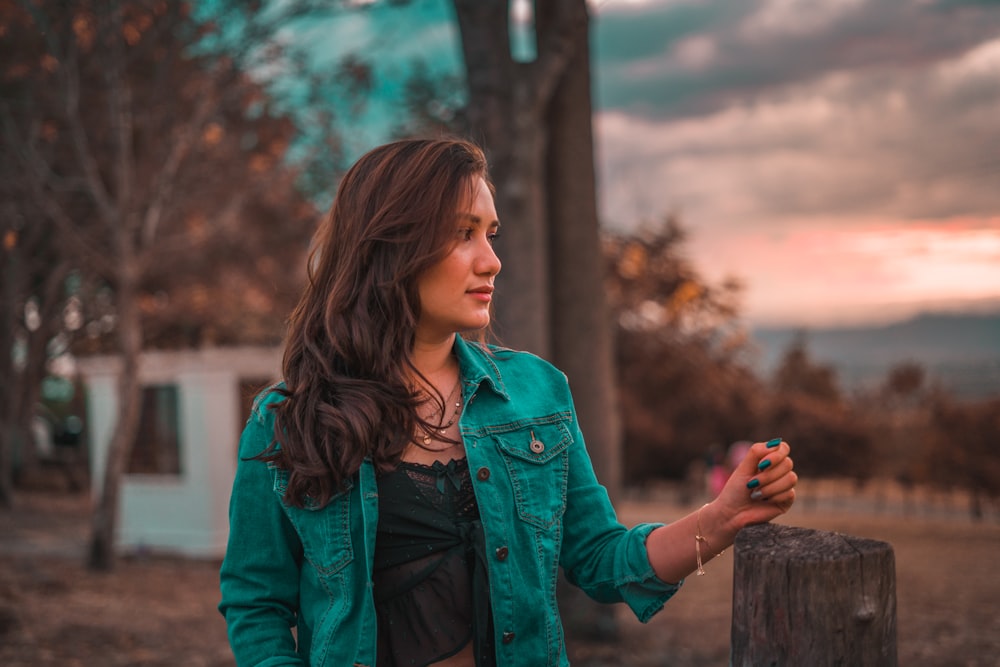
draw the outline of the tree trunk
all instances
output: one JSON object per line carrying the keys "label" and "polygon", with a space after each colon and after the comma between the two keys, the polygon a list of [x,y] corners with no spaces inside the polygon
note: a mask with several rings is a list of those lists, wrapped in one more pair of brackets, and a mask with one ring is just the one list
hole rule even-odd
{"label": "tree trunk", "polygon": [[33,423],[38,413],[38,407],[42,398],[42,383],[48,373],[48,362],[51,358],[50,345],[62,329],[61,313],[64,304],[62,287],[66,276],[64,267],[53,267],[51,274],[45,277],[45,283],[35,296],[39,298],[40,326],[26,335],[24,366],[15,370],[15,383],[17,391],[11,400],[14,422],[19,432],[26,435],[20,460],[21,472],[29,475],[39,467],[39,456],[34,436]]}
{"label": "tree trunk", "polygon": [[0,415],[0,509],[8,509],[12,507],[14,495],[13,486],[13,453],[17,435],[14,426],[5,415]]}
{"label": "tree trunk", "polygon": [[25,361],[22,367],[13,369],[11,381],[16,390],[8,399],[7,409],[12,433],[17,446],[18,477],[29,474],[38,468],[38,452],[35,440],[34,421],[41,392],[41,382],[45,374],[46,354],[42,331],[36,331],[28,334],[24,347]]}
{"label": "tree trunk", "polygon": [[91,569],[106,571],[113,569],[115,562],[114,544],[119,505],[119,495],[123,476],[137,432],[140,416],[140,388],[138,368],[142,342],[141,321],[136,297],[137,271],[135,254],[127,228],[118,231],[120,260],[119,282],[117,292],[118,320],[118,335],[122,365],[118,382],[119,411],[118,418],[108,449],[100,496],[95,504],[91,521],[91,532],[88,565]]}
{"label": "tree trunk", "polygon": [[[611,327],[606,308],[594,165],[588,21],[585,1],[574,1],[560,9],[551,3],[536,2],[536,22],[539,43],[568,38],[572,54],[554,89],[544,117],[549,143],[545,159],[545,191],[547,195],[548,244],[548,268],[550,275],[552,361],[570,378],[579,421],[597,474],[614,499],[619,493],[621,478],[621,438],[615,388]],[[619,628],[613,609],[593,602],[576,588],[560,583],[560,607],[568,633],[579,640],[608,642],[619,638]]]}
{"label": "tree trunk", "polygon": [[970,518],[974,521],[981,521],[983,518],[983,511],[982,494],[981,490],[977,485],[973,485],[969,497],[969,502]]}
{"label": "tree trunk", "polygon": [[[57,299],[59,283],[65,276],[65,272],[58,267],[53,268],[40,282],[41,292],[34,295],[40,299],[40,327],[29,333],[21,323],[28,282],[39,282],[39,275],[29,278],[25,270],[24,249],[14,241],[6,251],[3,263],[2,312],[3,333],[0,337],[0,349],[8,351],[0,356],[0,377],[6,379],[0,399],[0,506],[12,506],[14,490],[14,465],[16,460],[19,473],[27,472],[37,465],[37,453],[33,437],[32,424],[41,392],[41,383],[46,373],[47,350],[48,342],[59,332],[59,321],[51,316],[51,312],[58,309]],[[19,347],[23,358],[15,364],[12,354],[15,347]],[[17,331],[27,335],[18,341]]]}
{"label": "tree trunk", "polygon": [[891,666],[897,665],[895,571],[893,549],[888,543],[820,531],[768,524],[746,528],[738,534],[735,545],[731,666],[735,667],[765,665],[847,665],[860,667]]}
{"label": "tree trunk", "polygon": [[122,364],[118,381],[118,419],[109,444],[100,497],[94,506],[88,567],[97,570],[112,570],[115,563],[114,547],[122,479],[138,429],[140,413],[139,359],[142,347],[142,324],[138,301],[138,291],[141,274],[140,256],[142,219],[134,200],[135,161],[134,156],[132,95],[124,71],[126,60],[123,39],[123,6],[115,5],[106,9],[101,17],[110,48],[106,76],[109,92],[109,125],[113,130],[115,155],[114,164],[115,187],[113,200],[95,180],[92,191],[106,193],[101,197],[104,220],[113,235],[117,278],[116,292],[118,312],[117,333]]}
{"label": "tree trunk", "polygon": [[[611,324],[606,303],[594,164],[588,23],[586,4],[582,0],[573,4],[573,14],[565,19],[574,48],[572,57],[554,92],[546,118],[550,140],[546,168],[546,181],[549,205],[553,361],[570,377],[582,432],[586,435],[596,470],[602,482],[615,498],[621,485],[621,429],[617,401]],[[546,31],[551,18],[541,8],[552,6],[539,2],[538,32]]]}
{"label": "tree trunk", "polygon": [[504,267],[498,282],[496,330],[503,344],[512,348],[528,350],[549,359],[551,348],[547,256],[548,236],[545,218],[544,159],[546,148],[546,130],[536,104],[531,65],[514,63],[510,54],[508,0],[455,0],[456,16],[459,24],[469,92],[469,121],[473,139],[482,144],[490,160],[491,172],[497,190],[495,199],[503,230],[496,246]]}
{"label": "tree trunk", "polygon": [[[514,110],[511,153],[506,172],[498,174],[497,207],[502,222],[506,220],[498,251],[506,268],[499,280],[498,331],[504,344],[512,348],[527,350],[551,361],[551,314],[549,286],[552,278],[547,262],[549,245],[545,219],[546,197],[544,186],[544,161],[547,131],[526,109]],[[515,83],[518,97],[527,96],[527,83],[523,80]]]}
{"label": "tree trunk", "polygon": [[18,329],[18,310],[20,287],[20,276],[17,265],[17,233],[10,228],[5,235],[2,260],[3,280],[0,286],[0,349],[6,351],[0,355],[0,377],[7,378],[0,389],[0,507],[9,508],[13,503],[13,470],[15,449],[19,434],[15,416],[15,408],[13,397],[17,391],[16,382],[9,380],[15,377],[15,370],[12,353],[15,345],[15,333]]}

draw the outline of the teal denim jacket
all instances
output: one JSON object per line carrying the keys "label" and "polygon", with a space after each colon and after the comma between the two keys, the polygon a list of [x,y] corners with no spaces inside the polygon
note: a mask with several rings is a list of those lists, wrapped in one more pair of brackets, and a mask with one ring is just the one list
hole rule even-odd
{"label": "teal denim jacket", "polygon": [[[642,524],[628,530],[618,522],[605,488],[598,483],[582,438],[565,375],[533,354],[481,346],[456,338],[455,349],[460,365],[465,406],[460,425],[485,534],[498,665],[569,665],[556,598],[557,571],[561,565],[568,580],[600,602],[625,602],[643,623],[652,617],[681,586],[659,581],[648,561],[645,538],[658,524]],[[221,571],[221,611],[226,618],[230,642],[239,666],[306,665],[340,667],[374,665],[377,629],[372,593],[372,563],[378,514],[378,493],[372,464],[365,462],[350,487],[322,508],[294,508],[282,501],[288,474],[272,465],[248,458],[264,450],[273,439],[273,413],[268,407],[282,397],[266,391],[256,401],[240,442],[240,458],[231,497],[229,543]]]}

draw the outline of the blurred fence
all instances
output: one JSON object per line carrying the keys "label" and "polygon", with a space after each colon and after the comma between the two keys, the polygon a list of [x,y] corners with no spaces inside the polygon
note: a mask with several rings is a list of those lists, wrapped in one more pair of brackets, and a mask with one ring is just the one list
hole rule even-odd
{"label": "blurred fence", "polygon": [[[956,488],[946,489],[914,484],[908,485],[889,479],[874,479],[861,484],[845,479],[799,479],[795,512],[838,512],[887,515],[918,518],[981,521],[1000,523],[1000,499],[981,495],[978,501],[979,517],[973,511],[976,504],[974,497],[968,490]],[[704,490],[692,491],[689,484],[665,481],[629,489],[624,493],[629,500],[658,502],[682,506],[696,506],[710,499]]]}

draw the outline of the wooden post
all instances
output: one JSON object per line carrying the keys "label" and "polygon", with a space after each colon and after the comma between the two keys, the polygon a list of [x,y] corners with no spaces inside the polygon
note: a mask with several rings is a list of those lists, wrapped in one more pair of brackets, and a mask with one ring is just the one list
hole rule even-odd
{"label": "wooden post", "polygon": [[893,550],[889,543],[830,532],[767,524],[745,528],[735,540],[733,614],[731,639],[732,667],[789,667],[810,666],[878,667],[897,666],[895,567]]}

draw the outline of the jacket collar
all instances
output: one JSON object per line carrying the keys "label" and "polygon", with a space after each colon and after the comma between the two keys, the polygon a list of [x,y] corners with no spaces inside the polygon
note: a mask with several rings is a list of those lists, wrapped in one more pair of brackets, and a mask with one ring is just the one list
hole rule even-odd
{"label": "jacket collar", "polygon": [[457,358],[462,376],[463,382],[466,386],[470,385],[477,387],[485,383],[494,393],[506,400],[511,400],[505,388],[499,369],[495,363],[492,349],[484,344],[465,340],[461,335],[456,335],[453,348]]}

